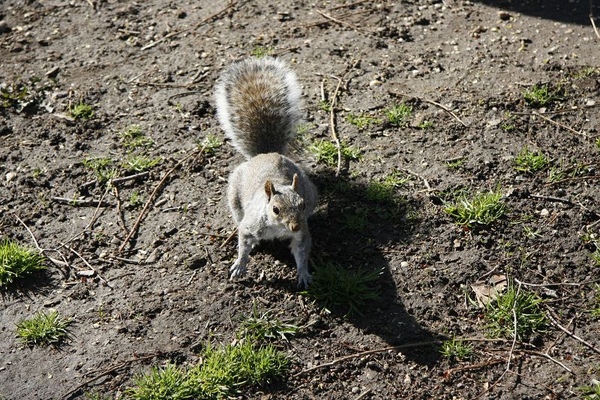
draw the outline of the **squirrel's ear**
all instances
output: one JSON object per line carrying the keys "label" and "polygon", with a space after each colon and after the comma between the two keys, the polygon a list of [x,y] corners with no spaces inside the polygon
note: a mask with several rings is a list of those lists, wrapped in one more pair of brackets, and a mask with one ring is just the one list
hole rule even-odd
{"label": "squirrel's ear", "polygon": [[264,186],[266,195],[267,195],[268,200],[270,200],[275,191],[274,187],[271,181],[272,180],[267,180]]}
{"label": "squirrel's ear", "polygon": [[292,182],[292,190],[296,191],[298,183],[298,174],[294,174]]}

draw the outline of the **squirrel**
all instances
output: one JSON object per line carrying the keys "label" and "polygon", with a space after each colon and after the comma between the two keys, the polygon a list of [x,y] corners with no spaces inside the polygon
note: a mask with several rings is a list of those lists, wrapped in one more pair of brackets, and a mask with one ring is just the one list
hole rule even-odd
{"label": "squirrel", "polygon": [[312,279],[308,267],[308,261],[311,248],[311,237],[306,219],[313,214],[317,199],[317,189],[302,168],[286,156],[288,146],[296,134],[297,125],[300,120],[301,92],[295,73],[283,62],[271,57],[245,59],[232,64],[220,76],[215,87],[215,99],[218,120],[227,137],[235,148],[247,159],[230,173],[227,195],[229,207],[238,228],[238,257],[230,268],[231,281],[246,274],[250,251],[262,240],[291,240],[290,247],[297,266],[298,288],[307,288]]}

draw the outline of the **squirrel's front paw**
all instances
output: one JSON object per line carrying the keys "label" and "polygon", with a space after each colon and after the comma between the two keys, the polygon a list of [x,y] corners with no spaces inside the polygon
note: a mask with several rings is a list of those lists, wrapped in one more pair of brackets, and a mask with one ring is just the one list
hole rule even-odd
{"label": "squirrel's front paw", "polygon": [[246,274],[246,267],[242,265],[239,261],[237,261],[229,268],[230,274],[230,280],[234,280],[243,276]]}
{"label": "squirrel's front paw", "polygon": [[310,273],[306,273],[298,276],[298,289],[307,289],[310,285],[312,281],[312,277]]}

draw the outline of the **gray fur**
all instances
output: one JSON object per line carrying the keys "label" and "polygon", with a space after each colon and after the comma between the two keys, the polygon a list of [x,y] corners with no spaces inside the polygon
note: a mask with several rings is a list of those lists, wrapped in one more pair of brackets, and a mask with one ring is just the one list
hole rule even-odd
{"label": "gray fur", "polygon": [[248,159],[258,154],[273,152],[285,154],[289,143],[293,140],[300,117],[301,93],[295,74],[283,62],[271,57],[251,58],[232,64],[221,76],[216,86],[215,97],[217,108],[217,115],[223,129],[235,148]]}
{"label": "gray fur", "polygon": [[215,92],[218,118],[225,133],[236,149],[246,157],[246,161],[234,169],[229,178],[228,195],[229,207],[238,226],[238,257],[230,269],[232,280],[245,274],[251,250],[260,240],[282,239],[291,241],[290,246],[297,265],[298,285],[303,288],[310,284],[311,278],[308,268],[311,240],[307,220],[314,210],[317,199],[317,190],[304,171],[290,159],[285,156],[289,143],[293,140],[300,117],[300,90],[294,73],[283,63],[271,57],[241,61],[234,64],[223,73],[217,84]]}

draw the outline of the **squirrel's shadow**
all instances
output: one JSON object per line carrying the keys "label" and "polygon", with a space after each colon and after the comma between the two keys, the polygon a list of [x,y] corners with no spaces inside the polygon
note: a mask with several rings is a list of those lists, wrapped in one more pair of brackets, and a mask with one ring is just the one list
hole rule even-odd
{"label": "squirrel's shadow", "polygon": [[[419,223],[417,211],[422,207],[421,201],[412,196],[403,195],[401,190],[372,183],[355,182],[348,177],[338,177],[321,172],[316,176],[312,177],[320,192],[319,209],[309,222],[313,241],[312,259],[317,261],[312,272],[317,280],[319,260],[331,261],[346,269],[359,271],[363,273],[382,271],[375,284],[379,293],[376,299],[366,302],[359,312],[349,313],[347,309],[330,309],[336,315],[342,317],[366,333],[375,334],[391,346],[400,346],[414,343],[419,345],[401,351],[406,357],[420,364],[432,365],[439,357],[439,347],[434,344],[441,338],[420,325],[407,310],[399,294],[403,284],[395,281],[392,269],[400,268],[402,252],[397,245],[410,243],[415,226]],[[406,287],[405,292],[411,291]]]}

